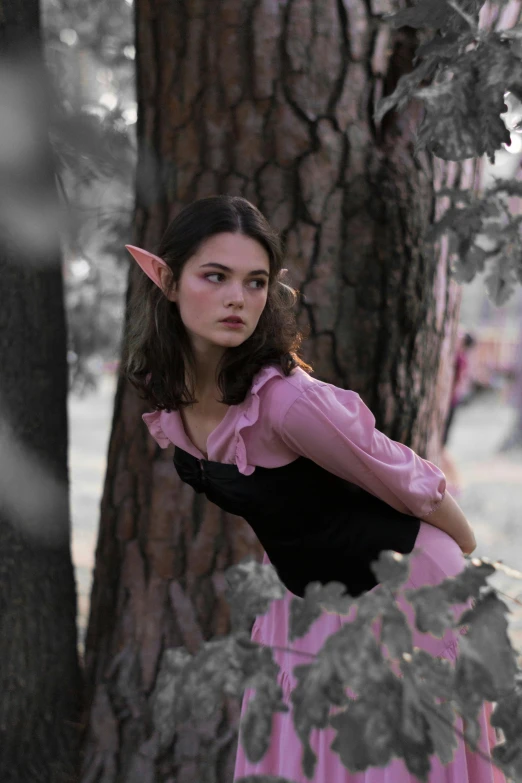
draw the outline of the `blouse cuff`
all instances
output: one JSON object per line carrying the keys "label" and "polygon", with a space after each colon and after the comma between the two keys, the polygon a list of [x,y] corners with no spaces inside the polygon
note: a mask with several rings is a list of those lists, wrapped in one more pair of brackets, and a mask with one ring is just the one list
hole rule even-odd
{"label": "blouse cuff", "polygon": [[429,511],[423,516],[428,516],[438,509],[444,498],[446,493],[446,489],[444,489],[442,493],[442,495],[440,499],[436,500],[430,511]]}

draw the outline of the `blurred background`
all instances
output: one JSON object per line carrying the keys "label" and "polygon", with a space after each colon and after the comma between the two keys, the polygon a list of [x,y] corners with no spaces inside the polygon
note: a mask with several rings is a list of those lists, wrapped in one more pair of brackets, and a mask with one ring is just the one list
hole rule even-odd
{"label": "blurred background", "polygon": [[[51,134],[59,156],[61,189],[71,214],[62,250],[68,327],[70,466],[74,561],[79,591],[80,641],[84,637],[114,395],[129,261],[123,244],[131,242],[136,149],[135,59],[132,0],[110,0],[102,4],[83,5],[73,0],[43,0],[42,21],[46,59],[57,88]],[[504,306],[496,307],[488,297],[484,274],[478,274],[471,283],[463,283],[460,316],[461,346],[455,365],[455,384],[442,463],[450,488],[476,530],[479,557],[482,553],[522,570],[522,286],[518,286]],[[497,154],[495,164],[484,163],[484,188],[496,178],[513,178],[519,168],[522,146],[518,125],[522,116],[507,96],[506,124],[512,129],[512,144]],[[519,648],[522,644],[522,582],[496,574],[494,583],[512,597],[511,631]]]}

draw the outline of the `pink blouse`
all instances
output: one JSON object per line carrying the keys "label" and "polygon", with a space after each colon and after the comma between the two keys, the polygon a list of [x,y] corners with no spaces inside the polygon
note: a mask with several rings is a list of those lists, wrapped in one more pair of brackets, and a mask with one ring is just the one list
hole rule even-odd
{"label": "pink blouse", "polygon": [[[375,418],[357,393],[317,380],[298,367],[287,378],[279,367],[267,365],[256,374],[250,390],[241,404],[229,406],[223,419],[207,438],[208,461],[236,464],[240,474],[251,475],[257,466],[273,468],[288,464],[303,455],[332,473],[368,491],[399,511],[422,518],[434,511],[443,499],[446,488],[445,474],[432,463],[420,457],[408,447],[391,439],[375,428]],[[187,436],[179,411],[153,411],[142,416],[152,436],[162,449],[174,444],[199,459],[206,459]]]}

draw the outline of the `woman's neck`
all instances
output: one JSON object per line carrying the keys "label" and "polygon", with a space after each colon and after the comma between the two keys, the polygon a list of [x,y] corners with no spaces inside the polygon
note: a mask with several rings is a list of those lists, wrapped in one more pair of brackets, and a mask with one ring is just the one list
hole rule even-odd
{"label": "woman's neck", "polygon": [[222,394],[217,386],[196,387],[194,391],[194,397],[197,402],[198,409],[203,412],[207,411],[212,412],[223,408],[223,404],[219,402],[222,398]]}

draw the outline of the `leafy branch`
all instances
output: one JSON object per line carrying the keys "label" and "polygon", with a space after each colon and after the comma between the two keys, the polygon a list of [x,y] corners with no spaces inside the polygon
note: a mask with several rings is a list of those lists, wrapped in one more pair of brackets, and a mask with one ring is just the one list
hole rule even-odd
{"label": "leafy branch", "polygon": [[432,39],[420,46],[416,53],[414,70],[400,79],[394,92],[379,101],[375,110],[375,119],[378,124],[390,109],[402,109],[412,98],[424,101],[425,114],[417,133],[417,150],[425,149],[442,159],[458,161],[487,154],[494,163],[495,153],[503,143],[509,143],[510,135],[500,115],[505,111],[504,96],[508,91],[522,98],[522,53],[518,34],[512,32],[479,29],[479,15],[483,2],[479,0],[419,0],[414,7],[405,9],[386,17],[394,27],[408,26],[416,28],[427,28],[435,31]]}
{"label": "leafy branch", "polygon": [[469,191],[454,189],[444,189],[439,192],[440,197],[449,197],[450,204],[440,220],[431,228],[426,237],[428,242],[437,240],[446,235],[449,241],[449,252],[452,263],[452,273],[458,282],[470,282],[477,272],[483,271],[488,263],[489,272],[485,282],[489,297],[498,306],[502,306],[509,299],[518,283],[522,283],[522,216],[511,214],[508,197],[522,197],[522,183],[515,181],[499,181],[481,197]]}
{"label": "leafy branch", "polygon": [[[311,729],[331,726],[338,732],[332,746],[345,767],[353,772],[387,764],[394,756],[403,759],[409,771],[425,782],[428,778],[431,755],[436,754],[444,764],[451,761],[460,736],[480,755],[513,776],[522,775],[522,677],[507,633],[506,606],[486,580],[499,569],[519,579],[522,575],[505,565],[474,557],[460,574],[437,585],[403,591],[414,608],[416,630],[441,638],[451,629],[460,634],[460,651],[455,665],[414,646],[412,631],[397,601],[398,592],[409,576],[409,556],[383,551],[373,568],[383,588],[356,598],[343,594],[344,586],[338,582],[308,584],[304,598],[294,598],[290,607],[289,641],[305,635],[324,610],[345,615],[355,606],[357,616],[329,637],[316,655],[294,651],[309,658],[311,662],[293,667],[297,685],[291,693],[294,726],[303,746],[303,771],[311,778],[317,760],[309,743]],[[271,601],[287,594],[272,565],[264,566],[250,559],[226,571],[233,632],[230,636],[206,643],[194,657],[183,649],[165,650],[156,689],[151,698],[153,721],[161,749],[166,749],[173,740],[179,722],[215,719],[224,697],[241,698],[246,687],[255,688],[242,723],[242,740],[248,759],[258,762],[268,750],[274,713],[290,711],[278,680],[279,667],[273,657],[274,648],[251,642],[249,629],[256,615],[268,611]],[[490,723],[503,731],[506,740],[494,749],[491,760],[477,748],[480,734],[479,713],[484,702],[497,702]],[[454,726],[457,713],[465,719],[464,733]]]}
{"label": "leafy branch", "polygon": [[[414,6],[385,17],[395,29],[405,25],[434,32],[432,37],[417,48],[413,71],[401,77],[393,93],[382,98],[375,107],[375,120],[379,124],[390,110],[400,110],[413,98],[424,103],[425,113],[417,130],[416,151],[425,150],[444,160],[460,161],[485,155],[494,163],[496,152],[512,139],[501,115],[506,112],[505,95],[510,92],[516,100],[522,100],[522,25],[516,25],[510,30],[492,30],[478,24],[483,0],[417,0]],[[520,184],[502,182],[487,191],[482,198],[460,190],[447,190],[437,194],[449,196],[451,206],[427,236],[428,241],[448,237],[452,275],[460,282],[469,282],[488,264],[489,272],[485,281],[489,298],[498,306],[505,305],[522,279],[522,262],[521,217],[510,214],[507,196],[522,196]]]}

